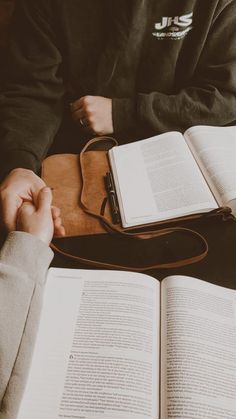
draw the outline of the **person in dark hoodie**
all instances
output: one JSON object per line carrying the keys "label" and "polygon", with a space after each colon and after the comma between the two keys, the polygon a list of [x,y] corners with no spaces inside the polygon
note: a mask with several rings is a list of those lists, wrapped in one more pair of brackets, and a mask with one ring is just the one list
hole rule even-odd
{"label": "person in dark hoodie", "polygon": [[25,200],[35,200],[38,192],[44,185],[39,176],[41,162],[48,152],[63,151],[78,152],[87,137],[106,134],[113,134],[120,143],[132,141],[171,130],[183,131],[191,126],[199,124],[223,126],[235,124],[236,118],[236,0],[183,0],[179,1],[167,0],[86,0],[18,0],[5,57],[0,98],[0,199],[2,218],[8,230],[14,229],[17,210]]}

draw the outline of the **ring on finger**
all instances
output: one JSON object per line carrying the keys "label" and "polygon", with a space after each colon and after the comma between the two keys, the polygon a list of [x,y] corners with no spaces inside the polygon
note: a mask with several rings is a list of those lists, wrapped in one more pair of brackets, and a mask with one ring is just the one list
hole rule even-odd
{"label": "ring on finger", "polygon": [[79,120],[81,126],[85,126],[83,119],[79,119]]}

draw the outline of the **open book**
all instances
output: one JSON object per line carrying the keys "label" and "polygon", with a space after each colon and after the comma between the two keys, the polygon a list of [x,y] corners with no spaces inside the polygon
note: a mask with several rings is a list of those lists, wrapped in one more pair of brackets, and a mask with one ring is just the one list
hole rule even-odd
{"label": "open book", "polygon": [[18,419],[156,419],[161,418],[236,419],[236,291],[210,284],[194,278],[177,276],[168,277],[161,282],[147,275],[125,272],[72,270],[66,269],[50,269],[48,278],[40,324],[31,368]]}
{"label": "open book", "polygon": [[189,129],[183,135],[177,132],[171,132],[132,143],[112,148],[109,152],[109,158],[115,184],[123,228],[160,221],[196,213],[206,212],[224,206],[231,207],[233,214],[236,215],[236,127],[219,127],[197,126]]}

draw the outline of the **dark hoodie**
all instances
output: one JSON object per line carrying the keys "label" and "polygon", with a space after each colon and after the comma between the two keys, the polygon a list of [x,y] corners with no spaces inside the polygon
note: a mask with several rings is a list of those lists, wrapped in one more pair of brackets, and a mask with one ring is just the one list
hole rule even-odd
{"label": "dark hoodie", "polygon": [[0,167],[2,177],[15,167],[29,168],[37,172],[57,133],[66,125],[62,122],[67,118],[66,137],[63,150],[67,151],[68,135],[84,135],[70,119],[68,105],[70,101],[85,95],[98,95],[112,98],[112,107],[114,134],[121,142],[130,141],[171,130],[183,131],[189,127],[197,124],[216,125],[234,124],[236,120],[236,0],[59,0],[18,0],[11,31],[11,35],[4,62],[4,71],[0,104]]}

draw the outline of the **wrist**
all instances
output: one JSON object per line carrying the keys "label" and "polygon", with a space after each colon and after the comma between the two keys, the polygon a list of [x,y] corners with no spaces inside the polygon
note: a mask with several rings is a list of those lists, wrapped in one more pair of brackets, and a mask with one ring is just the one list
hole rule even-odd
{"label": "wrist", "polygon": [[36,278],[41,281],[44,277],[51,261],[53,257],[53,253],[49,247],[49,246],[33,235],[25,232],[14,231],[9,233],[7,238],[0,252],[0,262],[25,272],[30,276],[28,277]]}
{"label": "wrist", "polygon": [[9,175],[14,173],[21,174],[32,174],[36,175],[35,174],[33,170],[21,167],[19,167],[12,169],[9,173]]}

